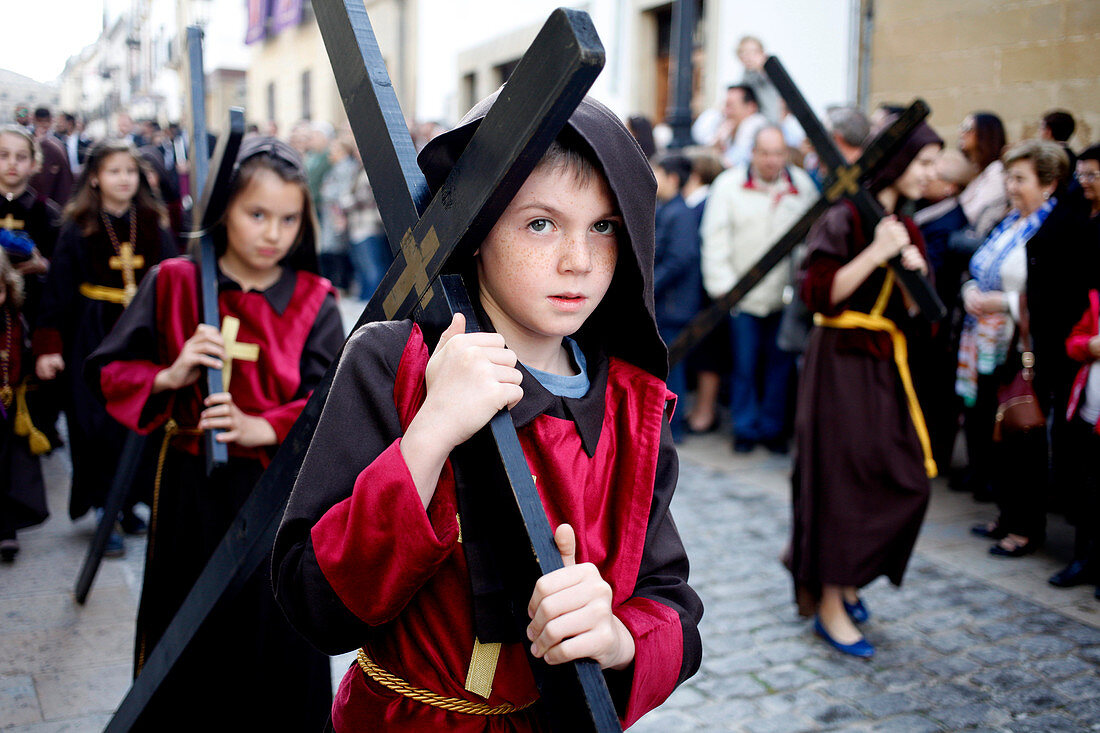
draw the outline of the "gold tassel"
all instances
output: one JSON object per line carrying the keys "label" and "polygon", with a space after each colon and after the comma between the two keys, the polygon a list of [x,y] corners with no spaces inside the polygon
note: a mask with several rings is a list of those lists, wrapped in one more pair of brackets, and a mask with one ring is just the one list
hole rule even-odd
{"label": "gold tassel", "polygon": [[26,382],[22,382],[15,390],[16,413],[13,428],[15,435],[28,438],[29,451],[36,456],[43,455],[52,449],[51,443],[44,433],[35,427],[32,421],[26,400]]}

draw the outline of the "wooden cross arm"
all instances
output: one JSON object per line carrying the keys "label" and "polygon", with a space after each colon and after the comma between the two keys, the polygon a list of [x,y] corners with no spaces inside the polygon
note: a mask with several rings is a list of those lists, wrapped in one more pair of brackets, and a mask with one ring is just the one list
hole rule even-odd
{"label": "wooden cross arm", "polygon": [[[864,172],[871,168],[863,161],[849,165],[779,60],[772,55],[765,61],[764,70],[781,95],[790,111],[797,119],[829,172],[824,185],[825,195],[831,203],[843,197],[853,201],[870,224],[875,224],[885,216],[884,208],[868,190],[859,185],[858,180],[868,178]],[[946,316],[946,309],[931,283],[918,272],[906,269],[901,263],[901,259],[898,255],[889,262],[891,268],[929,320],[938,320]],[[919,121],[928,115],[928,106],[919,98],[902,114],[906,119]],[[876,168],[880,161],[875,159]]]}

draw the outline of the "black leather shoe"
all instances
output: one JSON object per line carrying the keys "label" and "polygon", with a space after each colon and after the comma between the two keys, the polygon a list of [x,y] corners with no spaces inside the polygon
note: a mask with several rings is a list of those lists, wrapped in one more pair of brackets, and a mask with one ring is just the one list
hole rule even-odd
{"label": "black leather shoe", "polygon": [[1063,569],[1049,578],[1048,581],[1052,586],[1064,588],[1073,587],[1095,581],[1095,574],[1089,564],[1083,561],[1075,560]]}

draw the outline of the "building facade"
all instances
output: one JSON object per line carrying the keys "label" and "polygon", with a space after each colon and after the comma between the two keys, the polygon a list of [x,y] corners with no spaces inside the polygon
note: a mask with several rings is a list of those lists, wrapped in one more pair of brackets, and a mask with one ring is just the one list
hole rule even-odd
{"label": "building facade", "polygon": [[945,139],[954,141],[959,123],[972,111],[991,111],[1003,118],[1010,143],[1037,135],[1039,120],[1046,111],[1056,108],[1068,110],[1077,119],[1077,129],[1070,146],[1077,150],[1100,139],[1100,1],[1080,0],[863,0],[862,12],[871,22],[870,104],[906,102],[917,96],[925,98],[932,110],[931,123]]}

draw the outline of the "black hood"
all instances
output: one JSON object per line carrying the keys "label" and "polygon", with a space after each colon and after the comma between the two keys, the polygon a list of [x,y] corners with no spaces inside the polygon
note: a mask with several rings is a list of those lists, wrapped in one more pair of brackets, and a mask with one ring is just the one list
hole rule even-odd
{"label": "black hood", "polygon": [[[656,182],[649,164],[639,145],[618,117],[600,102],[586,96],[566,123],[593,151],[609,184],[625,224],[625,233],[619,239],[618,265],[611,286],[601,303],[575,336],[582,346],[598,349],[629,362],[662,379],[668,375],[667,351],[659,336],[654,315],[653,278],[654,256],[654,219],[656,199]],[[419,154],[418,161],[433,194],[437,192],[500,91],[476,104],[455,128],[432,139]]]}

